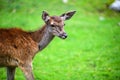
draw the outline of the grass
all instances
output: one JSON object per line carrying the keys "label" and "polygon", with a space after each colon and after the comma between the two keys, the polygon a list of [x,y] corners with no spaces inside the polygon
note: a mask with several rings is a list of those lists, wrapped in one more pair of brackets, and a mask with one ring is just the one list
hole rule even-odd
{"label": "grass", "polygon": [[[31,30],[35,30],[39,28],[40,25],[41,27],[44,23],[41,18],[41,14],[43,10],[49,11],[48,12],[52,15],[59,15],[63,13],[64,12],[71,10],[76,10],[77,12],[73,17],[71,20],[65,22],[66,24],[65,29],[68,34],[68,38],[66,40],[62,40],[56,37],[50,44],[50,45],[41,52],[37,54],[33,61],[33,70],[35,78],[35,80],[120,80],[120,26],[120,14],[116,12],[110,10],[106,8],[106,4],[110,4],[113,0],[101,0],[97,1],[85,0],[69,0],[68,4],[63,4],[61,0],[52,0],[51,2],[47,0],[36,0],[32,1],[28,0],[16,0],[18,1],[12,0],[1,0],[0,3],[0,24],[1,28],[5,28],[18,27],[23,29],[27,31]],[[20,69],[17,69],[16,73],[15,80],[25,80],[23,74]],[[0,80],[6,80],[6,73],[4,68],[0,68]]]}

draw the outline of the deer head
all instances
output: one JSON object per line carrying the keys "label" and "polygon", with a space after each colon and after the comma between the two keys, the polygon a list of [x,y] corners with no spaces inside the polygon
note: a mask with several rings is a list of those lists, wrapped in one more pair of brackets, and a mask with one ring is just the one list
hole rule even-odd
{"label": "deer head", "polygon": [[67,35],[65,31],[64,30],[65,23],[64,22],[65,20],[69,20],[74,14],[76,11],[71,11],[63,14],[59,16],[49,16],[49,14],[47,12],[43,11],[42,18],[46,24],[49,29],[49,32],[53,34],[55,36],[57,36],[63,39],[67,38]]}

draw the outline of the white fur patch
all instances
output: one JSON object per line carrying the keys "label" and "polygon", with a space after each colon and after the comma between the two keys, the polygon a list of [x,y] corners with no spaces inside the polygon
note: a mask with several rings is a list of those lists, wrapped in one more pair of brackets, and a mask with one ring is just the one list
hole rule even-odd
{"label": "white fur patch", "polygon": [[47,21],[51,18],[49,16],[46,16],[45,21]]}
{"label": "white fur patch", "polygon": [[61,20],[66,20],[67,16],[68,17],[70,16],[65,15],[61,17],[63,19]]}

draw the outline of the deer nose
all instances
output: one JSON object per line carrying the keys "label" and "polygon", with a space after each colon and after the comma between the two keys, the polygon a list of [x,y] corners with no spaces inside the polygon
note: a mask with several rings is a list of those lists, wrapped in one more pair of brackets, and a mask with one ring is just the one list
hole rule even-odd
{"label": "deer nose", "polygon": [[63,33],[59,35],[60,38],[65,39],[67,38],[67,34],[65,33]]}
{"label": "deer nose", "polygon": [[65,33],[64,32],[64,37],[67,38],[67,34]]}

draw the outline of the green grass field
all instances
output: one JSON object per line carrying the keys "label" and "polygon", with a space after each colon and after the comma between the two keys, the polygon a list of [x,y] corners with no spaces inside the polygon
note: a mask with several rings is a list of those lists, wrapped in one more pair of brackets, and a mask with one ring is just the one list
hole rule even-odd
{"label": "green grass field", "polygon": [[[65,29],[68,34],[68,38],[66,40],[62,40],[56,37],[43,51],[36,55],[36,56],[33,61],[33,70],[35,78],[35,80],[120,80],[120,13],[109,10],[106,6],[110,4],[113,0],[98,0],[94,1],[90,0],[71,0],[66,4],[63,3],[62,0],[51,0],[53,1],[45,0],[0,0],[0,27],[3,28],[9,28],[16,27],[21,28],[27,31],[33,30],[33,31],[37,29],[44,24],[43,20],[41,18],[42,11],[45,10],[49,12],[49,14],[54,15],[60,15],[65,12],[71,10],[75,10],[77,11],[75,15],[73,16],[71,20],[65,22],[66,24]],[[16,80],[25,80],[25,78],[21,70],[17,68],[15,79]],[[6,72],[5,68],[0,68],[0,80],[6,80]]]}

